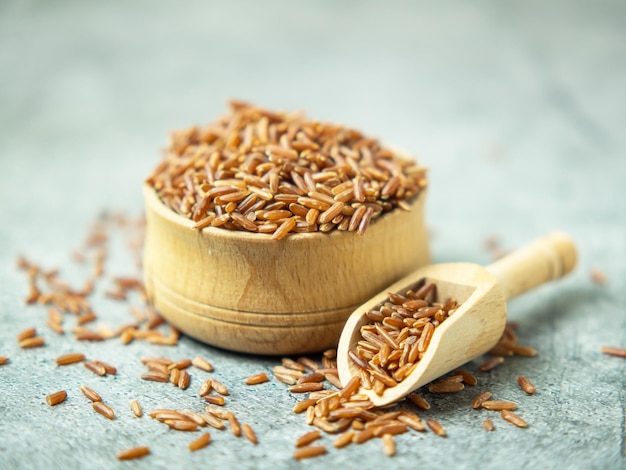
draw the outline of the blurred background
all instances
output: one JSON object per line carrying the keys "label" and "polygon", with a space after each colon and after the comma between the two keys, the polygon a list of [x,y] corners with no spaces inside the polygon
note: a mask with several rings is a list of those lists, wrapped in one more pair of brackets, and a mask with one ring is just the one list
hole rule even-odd
{"label": "blurred background", "polygon": [[[626,132],[626,1],[609,1],[357,1],[148,1],[118,2],[2,0],[0,9],[0,322],[18,324],[24,280],[13,268],[18,251],[50,265],[59,265],[83,239],[88,224],[104,209],[135,215],[142,213],[141,183],[158,161],[171,129],[209,123],[225,111],[228,98],[244,99],[269,108],[306,111],[310,118],[347,124],[408,151],[429,168],[430,186],[426,207],[435,261],[491,261],[483,240],[495,235],[506,249],[514,248],[557,227],[571,233],[580,248],[580,269],[557,290],[542,291],[513,305],[510,313],[553,349],[543,374],[567,369],[575,376],[565,386],[553,380],[551,398],[561,405],[547,420],[564,421],[565,433],[577,434],[580,422],[588,426],[586,437],[562,443],[553,435],[545,464],[590,465],[586,468],[616,468],[624,463],[624,364],[597,366],[599,344],[626,346]],[[606,287],[594,286],[588,277],[591,268],[599,269],[609,278]],[[580,372],[584,361],[595,372],[595,378]],[[504,450],[487,463],[507,462]],[[602,390],[603,402],[588,386]],[[535,435],[533,447],[544,438]]]}
{"label": "blurred background", "polygon": [[615,197],[625,174],[611,171],[622,157],[625,146],[626,107],[621,89],[626,82],[625,5],[622,1],[419,2],[393,1],[291,2],[287,1],[169,2],[138,1],[121,4],[75,1],[23,1],[3,1],[0,8],[0,149],[2,211],[13,221],[34,210],[35,226],[50,229],[59,212],[70,206],[76,217],[101,208],[141,210],[140,183],[159,159],[170,129],[208,123],[224,111],[227,98],[240,98],[271,108],[306,111],[311,118],[348,124],[411,152],[432,170],[427,219],[437,235],[455,241],[455,252],[438,254],[443,258],[464,259],[485,234],[496,234],[518,244],[517,225],[537,234],[554,227],[568,228],[579,220],[582,208],[589,208],[590,225],[625,215],[624,202]]}

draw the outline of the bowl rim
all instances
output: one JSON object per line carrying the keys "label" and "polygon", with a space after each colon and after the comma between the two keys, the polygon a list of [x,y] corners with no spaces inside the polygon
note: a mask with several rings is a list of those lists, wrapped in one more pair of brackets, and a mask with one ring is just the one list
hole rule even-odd
{"label": "bowl rim", "polygon": [[[218,237],[228,240],[233,240],[255,243],[268,243],[285,242],[289,243],[300,242],[304,240],[326,239],[334,237],[343,237],[347,235],[358,236],[355,232],[333,230],[327,233],[317,231],[291,234],[280,240],[274,240],[271,234],[262,234],[245,231],[223,229],[219,227],[206,227],[200,230],[194,228],[195,222],[175,212],[166,206],[160,199],[155,188],[148,183],[144,181],[143,189],[146,208],[154,211],[160,216],[172,223],[201,234],[205,236]],[[398,208],[394,208],[373,221],[370,229],[384,220],[388,220],[400,216],[408,212]],[[429,185],[421,189],[418,194],[410,199],[406,200],[412,210],[422,204]]]}

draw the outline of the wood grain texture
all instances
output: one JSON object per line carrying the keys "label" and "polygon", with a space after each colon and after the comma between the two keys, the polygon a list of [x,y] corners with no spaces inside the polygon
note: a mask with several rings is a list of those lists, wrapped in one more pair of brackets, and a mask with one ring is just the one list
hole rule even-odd
{"label": "wood grain texture", "polygon": [[379,291],[416,268],[429,262],[428,239],[423,219],[424,191],[413,203],[410,211],[395,210],[377,219],[363,235],[350,232],[295,234],[279,241],[273,240],[270,235],[231,231],[212,227],[199,231],[193,228],[193,222],[174,213],[162,204],[152,189],[146,186],[144,192],[147,216],[144,274],[147,290],[156,307],[165,318],[190,336],[213,345],[237,351],[266,354],[284,354],[318,351],[335,346],[345,319],[359,305]]}

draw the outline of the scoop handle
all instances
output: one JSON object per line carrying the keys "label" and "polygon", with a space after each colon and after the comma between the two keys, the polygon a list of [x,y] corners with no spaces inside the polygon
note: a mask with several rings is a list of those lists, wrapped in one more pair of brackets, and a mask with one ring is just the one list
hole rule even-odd
{"label": "scoop handle", "polygon": [[551,280],[561,278],[570,272],[576,266],[577,254],[575,244],[567,234],[560,232],[555,232],[539,238],[525,246],[491,264],[487,268],[498,280],[504,291],[506,299],[511,299],[539,285]]}

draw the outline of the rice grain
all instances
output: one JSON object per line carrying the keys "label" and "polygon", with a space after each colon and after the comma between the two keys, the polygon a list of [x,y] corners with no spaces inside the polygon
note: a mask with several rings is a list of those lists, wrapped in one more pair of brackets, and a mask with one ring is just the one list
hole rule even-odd
{"label": "rice grain", "polygon": [[98,365],[104,368],[107,374],[116,375],[117,371],[116,367],[110,364],[100,360],[94,360],[93,362]]}
{"label": "rice grain", "polygon": [[252,375],[244,379],[244,383],[248,385],[254,385],[263,383],[268,381],[269,379],[266,373],[265,372],[261,372]]}
{"label": "rice grain", "polygon": [[99,376],[102,376],[106,375],[106,369],[102,365],[97,363],[93,361],[87,361],[83,363],[85,368],[95,374]]}
{"label": "rice grain", "polygon": [[491,359],[478,366],[479,370],[484,372],[491,371],[504,362],[504,357],[500,356],[498,356]]}
{"label": "rice grain", "polygon": [[[354,438],[355,432],[351,430],[344,433],[337,437],[333,442],[333,447],[337,448],[341,448],[345,447],[351,443],[352,443]],[[354,421],[353,424],[357,422],[359,421]]]}
{"label": "rice grain", "polygon": [[225,404],[225,400],[223,396],[217,396],[207,395],[203,397],[207,403],[209,403],[213,405],[223,406]]}
{"label": "rice grain", "polygon": [[430,384],[428,388],[429,392],[434,393],[453,393],[458,392],[464,389],[464,384],[456,382],[440,382],[436,383]]}
{"label": "rice grain", "polygon": [[141,458],[147,456],[150,452],[150,448],[146,446],[141,447],[136,447],[120,451],[117,455],[118,460],[131,460]]}
{"label": "rice grain", "polygon": [[602,346],[601,348],[601,352],[605,354],[613,356],[618,357],[626,358],[626,349],[616,347],[608,346]]}
{"label": "rice grain", "polygon": [[180,374],[179,379],[177,384],[180,389],[184,390],[188,388],[190,383],[190,375],[187,371],[183,369],[184,370],[180,370]]}
{"label": "rice grain", "polygon": [[327,453],[327,448],[321,444],[317,446],[309,446],[300,448],[293,452],[293,459],[299,460],[316,457]]}
{"label": "rice grain", "polygon": [[40,336],[35,336],[37,337],[32,337],[24,339],[23,340],[19,342],[19,347],[25,349],[35,348],[44,346],[45,342],[44,338]]}
{"label": "rice grain", "polygon": [[243,423],[241,427],[244,437],[254,444],[258,444],[258,440],[256,435],[253,429],[247,423]]}
{"label": "rice grain", "polygon": [[130,403],[130,408],[133,414],[138,418],[142,417],[143,413],[143,411],[141,406],[137,400],[131,400]]}
{"label": "rice grain", "polygon": [[47,396],[46,395],[46,400],[47,404],[51,406],[55,406],[63,402],[67,397],[67,392],[63,390],[51,394]]}
{"label": "rice grain", "polygon": [[[148,371],[150,372],[145,372],[141,375],[141,379],[147,381],[161,382],[165,383],[169,381],[170,377],[169,374],[165,374],[158,372]],[[104,370],[104,368],[101,369]]]}
{"label": "rice grain", "polygon": [[517,409],[517,404],[513,402],[508,401],[504,401],[486,400],[481,405],[482,408],[492,411],[513,410]]}
{"label": "rice grain", "polygon": [[502,418],[512,424],[518,427],[523,428],[527,427],[528,425],[526,421],[525,421],[520,417],[516,414],[511,411],[507,410],[502,410],[500,413]]}
{"label": "rice grain", "polygon": [[473,409],[477,409],[481,408],[483,403],[490,399],[492,397],[492,393],[488,391],[485,391],[476,396],[471,405]]}
{"label": "rice grain", "polygon": [[35,327],[31,327],[22,331],[17,335],[17,339],[18,343],[20,343],[25,340],[28,339],[35,337],[37,333]]}
{"label": "rice grain", "polygon": [[188,449],[193,452],[194,452],[203,448],[209,445],[211,438],[211,437],[210,433],[203,433],[202,435],[190,443],[188,445]]}
{"label": "rice grain", "polygon": [[180,370],[186,369],[192,365],[192,360],[190,359],[185,359],[172,363],[167,366],[169,370],[176,368]]}
{"label": "rice grain", "polygon": [[321,437],[321,435],[320,431],[316,430],[314,430],[306,433],[298,438],[295,442],[295,446],[297,447],[301,447],[306,446],[310,444]]}
{"label": "rice grain", "polygon": [[466,385],[473,386],[477,385],[478,382],[476,377],[470,372],[466,370],[462,369],[461,369],[454,371],[454,374],[462,376],[463,380],[463,381]]}
{"label": "rice grain", "polygon": [[429,402],[422,396],[418,394],[414,393],[413,393],[408,396],[408,397],[416,406],[424,410],[427,410],[431,408],[431,406]]}
{"label": "rice grain", "polygon": [[92,403],[92,406],[95,411],[110,420],[114,420],[115,414],[113,409],[109,406],[105,404],[101,401],[97,401]]}
{"label": "rice grain", "polygon": [[292,411],[297,414],[301,413],[307,410],[310,406],[314,406],[317,402],[317,400],[315,399],[306,399],[295,404],[292,410]]}
{"label": "rice grain", "polygon": [[383,451],[387,456],[391,457],[395,455],[396,451],[396,447],[395,442],[392,435],[390,434],[383,434],[382,438],[383,444]]}
{"label": "rice grain", "polygon": [[170,429],[185,432],[193,432],[197,431],[198,426],[195,422],[185,419],[167,419],[163,421]]}
{"label": "rice grain", "polygon": [[192,359],[192,365],[204,371],[208,372],[212,372],[214,369],[211,363],[205,359],[199,356],[197,356]]}
{"label": "rice grain", "polygon": [[101,396],[98,393],[84,385],[82,385],[79,387],[81,391],[87,398],[93,402],[101,402],[102,400]]}
{"label": "rice grain", "polygon": [[427,419],[426,422],[427,426],[437,435],[441,437],[448,437],[444,428],[438,421],[431,419]]}
{"label": "rice grain", "polygon": [[236,417],[232,414],[228,417],[228,421],[229,427],[233,435],[237,436],[235,437],[240,437],[242,434],[241,426],[239,422]]}
{"label": "rice grain", "polygon": [[517,381],[521,389],[529,395],[533,395],[536,391],[536,388],[529,379],[523,376],[517,376]]}
{"label": "rice grain", "polygon": [[305,383],[293,385],[288,388],[289,391],[293,393],[305,393],[309,392],[322,390],[325,384],[321,383],[311,382],[313,383]]}
{"label": "rice grain", "polygon": [[213,379],[211,384],[213,389],[214,390],[218,393],[223,396],[228,396],[229,392],[227,388],[220,382],[214,379]]}
{"label": "rice grain", "polygon": [[65,365],[72,364],[83,361],[85,359],[85,355],[81,353],[69,353],[64,355],[63,355],[56,358],[55,361],[58,365]]}

